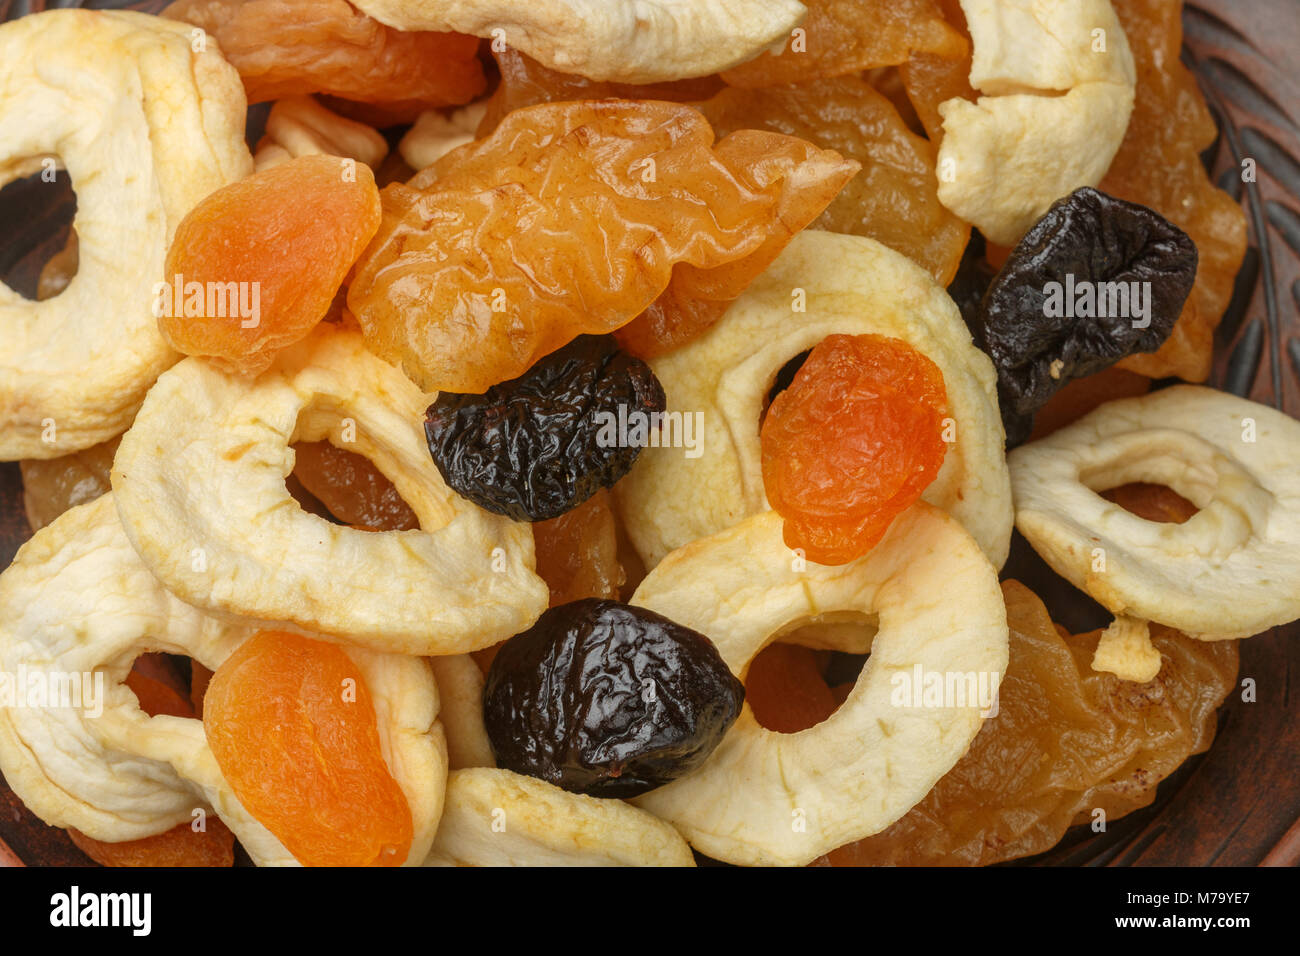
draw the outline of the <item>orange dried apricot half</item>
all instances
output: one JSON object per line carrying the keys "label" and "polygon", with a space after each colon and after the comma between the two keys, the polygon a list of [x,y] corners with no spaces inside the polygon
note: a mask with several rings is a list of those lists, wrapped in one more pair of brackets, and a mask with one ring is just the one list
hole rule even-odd
{"label": "orange dried apricot half", "polygon": [[307,154],[218,189],[197,205],[180,223],[167,256],[165,277],[155,304],[164,336],[179,352],[210,357],[223,368],[247,374],[265,371],[279,350],[305,337],[327,312],[351,265],[378,228],[380,217],[379,195],[370,168],[351,160]]}
{"label": "orange dried apricot half", "polygon": [[761,426],[762,475],[768,502],[784,519],[784,543],[803,552],[808,560],[824,564],[844,564],[865,554],[883,537],[895,517],[916,501],[936,476],[945,458],[944,420],[947,415],[947,395],[941,370],[928,358],[900,340],[877,335],[830,335],[815,347],[786,390],[775,397]]}
{"label": "orange dried apricot half", "polygon": [[208,814],[203,829],[196,832],[190,824],[182,824],[155,836],[123,842],[111,843],[95,840],[74,829],[67,831],[73,843],[94,861],[105,867],[231,867],[234,861],[234,835],[216,815]]}
{"label": "orange dried apricot half", "polygon": [[362,673],[340,646],[284,632],[261,631],[246,641],[214,672],[204,700],[204,724],[208,742],[224,777],[243,806],[303,864],[313,866],[395,866],[405,862],[414,832],[408,801],[384,761],[373,702]]}

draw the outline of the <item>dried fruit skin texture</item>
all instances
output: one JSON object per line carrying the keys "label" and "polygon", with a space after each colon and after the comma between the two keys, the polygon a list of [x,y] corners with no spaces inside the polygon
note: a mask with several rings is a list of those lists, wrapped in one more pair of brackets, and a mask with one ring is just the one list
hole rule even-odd
{"label": "dried fruit skin texture", "polygon": [[379,194],[368,166],[332,157],[303,156],[219,189],[199,204],[181,221],[168,254],[165,273],[169,291],[164,293],[160,327],[171,346],[186,354],[207,356],[229,370],[255,375],[269,366],[278,350],[303,338],[325,316],[350,267],[379,226]]}
{"label": "dried fruit skin texture", "polygon": [[808,15],[800,26],[804,36],[790,38],[780,56],[768,52],[721,75],[729,85],[741,87],[763,87],[858,72],[867,69],[904,63],[913,55],[924,52],[958,56],[962,47],[962,38],[943,17],[940,4],[932,0],[807,0]]}
{"label": "dried fruit skin texture", "polygon": [[986,721],[970,750],[918,805],[884,832],[834,851],[824,858],[834,865],[984,865],[1043,852],[1056,845],[1072,823],[1090,821],[1092,809],[1101,808],[1109,821],[1152,802],[1156,785],[1190,755],[1208,749],[1215,733],[1217,709],[1235,684],[1238,653],[1235,641],[1199,642],[1162,626],[1152,626],[1152,639],[1165,659],[1156,680],[1141,685],[1090,670],[1099,632],[1071,638],[1061,637],[1038,597],[1014,580],[1003,584],[1010,627],[1010,661],[1000,689],[998,714]]}
{"label": "dried fruit skin texture", "polygon": [[623,575],[618,559],[615,518],[609,502],[609,492],[602,490],[585,502],[562,516],[533,524],[537,573],[549,584],[551,608],[585,598],[617,599]]}
{"label": "dried fruit skin texture", "polygon": [[105,867],[231,867],[234,861],[234,834],[213,814],[209,814],[204,822],[205,830],[196,833],[187,822],[157,835],[137,840],[114,843],[95,840],[74,829],[67,831],[73,843],[94,861]]}
{"label": "dried fruit skin texture", "polygon": [[806,187],[844,175],[847,161],[828,151],[816,151],[810,161],[782,167],[775,182],[771,163],[744,170],[726,162],[722,142],[714,150],[712,129],[695,109],[667,102],[598,101],[539,105],[511,112],[490,137],[455,149],[404,185],[394,183],[383,190],[384,223],[357,265],[347,301],[374,352],[403,367],[422,388],[475,394],[514,377],[579,334],[608,332],[625,325],[664,291],[678,262],[712,270],[760,251],[780,225],[788,183]]}
{"label": "dried fruit skin texture", "polygon": [[301,863],[311,866],[402,865],[412,841],[412,819],[407,801],[383,759],[373,701],[360,670],[339,646],[283,632],[260,632],[240,646],[214,674],[203,702],[206,737],[220,768],[242,805],[277,837]]}
{"label": "dried fruit skin texture", "polygon": [[861,163],[863,167],[812,225],[818,229],[867,236],[886,244],[922,265],[942,284],[947,285],[954,276],[971,229],[939,203],[936,187],[935,147],[910,131],[890,101],[859,76],[845,76],[759,90],[727,89],[699,106],[720,135],[741,128],[760,128],[802,138]]}
{"label": "dried fruit skin texture", "polygon": [[296,457],[294,473],[309,492],[320,501],[337,520],[351,526],[373,531],[408,530],[418,527],[418,519],[386,476],[365,456],[339,448],[327,441],[295,444],[294,448]]}
{"label": "dried fruit skin texture", "polygon": [[964,12],[958,0],[941,0],[940,5],[946,20],[962,39],[961,47],[954,46],[944,52],[915,54],[899,66],[899,73],[905,93],[928,137],[937,147],[942,140],[943,126],[938,106],[948,99],[959,98],[975,101],[978,95],[969,82],[973,50]]}
{"label": "dried fruit skin texture", "polygon": [[542,779],[568,790],[600,797],[629,797],[641,794],[690,772],[704,762],[739,715],[745,692],[707,637],[644,608],[591,599],[548,609],[530,629],[506,641],[491,663],[483,693],[484,720],[499,766]]}
{"label": "dried fruit skin texture", "polygon": [[1180,62],[1182,0],[1113,0],[1113,5],[1128,38],[1137,68],[1136,102],[1124,141],[1099,189],[1117,197],[1151,207],[1188,233],[1200,251],[1195,284],[1169,339],[1154,355],[1136,355],[1123,360],[1121,367],[1154,378],[1176,376],[1192,382],[1204,382],[1210,371],[1214,332],[1229,301],[1246,248],[1245,212],[1228,194],[1212,185],[1199,156],[1216,138],[1216,128],[1193,74]]}
{"label": "dried fruit skin texture", "polygon": [[416,100],[428,106],[448,106],[469,102],[483,91],[486,82],[477,54],[479,39],[454,33],[397,31],[361,13],[343,0],[180,0],[167,8],[163,15],[197,25],[215,38],[224,56],[242,76],[250,104],[299,94],[324,93],[366,102]]}
{"label": "dried fruit skin texture", "polygon": [[789,548],[802,548],[807,559],[823,564],[844,564],[864,554],[882,538],[895,517],[916,501],[938,473],[948,448],[942,437],[948,403],[942,373],[932,361],[900,340],[874,335],[831,335],[815,347],[789,387],[773,400],[761,428],[763,484],[770,505],[785,519],[784,539]]}
{"label": "dried fruit skin texture", "polygon": [[[620,350],[609,336],[581,336],[544,358],[518,378],[492,387],[483,396],[441,392],[428,410],[424,424],[428,446],[436,467],[450,488],[486,510],[520,521],[540,521],[559,517],[623,477],[649,442],[653,416],[665,410],[665,393],[648,365]],[[642,422],[640,432],[619,433],[619,421]]]}
{"label": "dried fruit skin texture", "polygon": [[812,727],[828,718],[839,704],[833,691],[826,683],[818,667],[816,652],[810,648],[782,643],[774,643],[763,649],[750,664],[745,677],[746,699],[761,727],[780,733],[794,733]]}

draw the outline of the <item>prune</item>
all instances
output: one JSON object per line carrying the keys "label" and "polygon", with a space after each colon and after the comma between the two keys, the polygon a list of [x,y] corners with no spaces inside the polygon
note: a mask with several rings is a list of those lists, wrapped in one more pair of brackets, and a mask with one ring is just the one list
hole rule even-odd
{"label": "prune", "polygon": [[565,789],[598,797],[632,797],[668,783],[703,763],[741,712],[745,688],[730,672],[708,637],[648,610],[601,599],[587,599],[547,610],[531,628],[505,642],[490,667],[483,694],[485,724],[499,766],[546,780]]}
{"label": "prune", "polygon": [[441,392],[426,413],[425,429],[431,456],[449,487],[484,509],[522,521],[542,521],[562,515],[623,477],[649,440],[650,430],[666,406],[664,391],[648,365],[618,349],[610,337],[583,335],[544,358],[518,378],[493,386],[483,395]]}
{"label": "prune", "polygon": [[972,330],[978,345],[990,354],[998,373],[1000,403],[1009,446],[1021,442],[1030,432],[1034,413],[1067,382],[1097,372],[1134,353],[1154,351],[1168,338],[1191,289],[1197,268],[1197,247],[1184,232],[1152,210],[1085,187],[1056,202],[1017,244],[985,295]]}

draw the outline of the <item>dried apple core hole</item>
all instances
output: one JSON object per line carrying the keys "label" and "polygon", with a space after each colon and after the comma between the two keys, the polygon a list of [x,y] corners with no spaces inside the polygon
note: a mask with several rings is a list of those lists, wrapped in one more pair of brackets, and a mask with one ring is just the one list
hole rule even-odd
{"label": "dried apple core hole", "polygon": [[414,511],[391,482],[367,456],[323,439],[314,442],[297,442],[292,445],[296,457],[294,470],[286,477],[286,488],[304,510],[333,523],[369,532],[416,529],[420,525]]}
{"label": "dried apple core hole", "polygon": [[0,189],[0,221],[8,225],[0,241],[0,281],[24,298],[33,301],[50,298],[62,291],[77,271],[78,259],[75,233],[72,228],[77,208],[77,199],[68,173],[57,156],[41,156],[21,164],[21,168],[35,171],[6,183]]}
{"label": "dried apple core hole", "polygon": [[124,682],[135,694],[142,710],[150,716],[198,717],[201,712],[201,701],[211,672],[188,656],[159,652],[144,652],[135,658]]}

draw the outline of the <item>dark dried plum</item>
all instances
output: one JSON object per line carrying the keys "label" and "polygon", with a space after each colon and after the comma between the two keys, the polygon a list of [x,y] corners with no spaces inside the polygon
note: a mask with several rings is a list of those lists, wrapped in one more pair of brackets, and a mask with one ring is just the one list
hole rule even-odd
{"label": "dark dried plum", "polygon": [[646,364],[618,349],[612,337],[584,335],[542,359],[520,377],[494,386],[482,395],[442,392],[426,412],[425,431],[432,458],[449,487],[484,509],[522,521],[539,521],[558,517],[590,498],[601,488],[611,486],[627,473],[649,437],[650,415],[663,412],[667,403],[660,383]]}
{"label": "dark dried plum", "polygon": [[1150,209],[1085,187],[1056,202],[1019,242],[986,292],[972,330],[978,345],[990,354],[998,373],[1000,403],[1010,446],[1028,436],[1034,413],[1067,382],[1095,373],[1134,353],[1155,351],[1168,337],[1193,285],[1198,259],[1196,245],[1183,231]]}
{"label": "dark dried plum", "polygon": [[740,713],[745,691],[706,636],[645,609],[600,599],[587,599],[549,609],[530,629],[506,641],[492,663],[483,692],[484,719],[493,750],[501,767],[546,780],[567,790],[599,797],[632,797],[684,775],[705,761]]}

